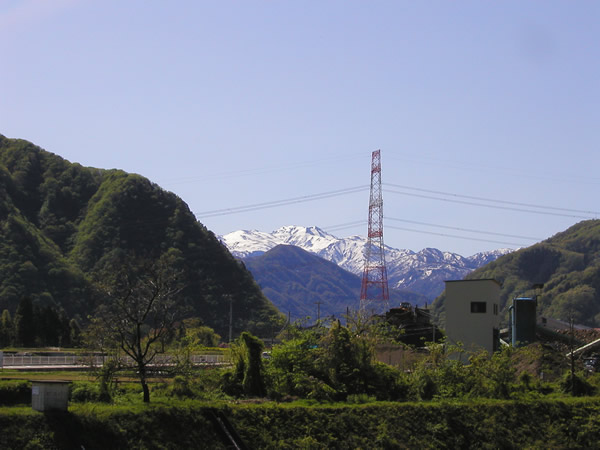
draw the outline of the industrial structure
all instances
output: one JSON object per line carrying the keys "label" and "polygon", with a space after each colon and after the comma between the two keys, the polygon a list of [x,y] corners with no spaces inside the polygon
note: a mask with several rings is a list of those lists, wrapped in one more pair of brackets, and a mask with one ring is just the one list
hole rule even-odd
{"label": "industrial structure", "polygon": [[380,150],[372,152],[371,175],[368,226],[368,238],[364,255],[365,261],[361,288],[360,305],[361,314],[381,314],[389,309],[389,293],[383,241],[383,205],[381,181],[381,161]]}
{"label": "industrial structure", "polygon": [[491,354],[499,348],[499,305],[500,283],[493,279],[480,279],[476,280],[456,280],[446,281],[446,299],[445,303],[446,321],[446,334],[451,344],[461,343],[465,352],[476,352],[480,350],[486,350]]}
{"label": "industrial structure", "polygon": [[509,308],[510,313],[511,339],[512,345],[515,347],[526,345],[536,341],[536,320],[537,298],[525,297],[514,298],[512,304]]}
{"label": "industrial structure", "polygon": [[443,333],[432,321],[432,316],[430,310],[426,308],[420,308],[404,301],[399,307],[392,308],[385,313],[385,322],[392,327],[395,340],[414,347],[425,347],[427,343],[440,341],[443,337]]}

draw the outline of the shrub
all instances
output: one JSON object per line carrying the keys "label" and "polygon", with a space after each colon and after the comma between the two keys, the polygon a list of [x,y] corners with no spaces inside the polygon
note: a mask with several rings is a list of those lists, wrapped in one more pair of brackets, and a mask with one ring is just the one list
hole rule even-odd
{"label": "shrub", "polygon": [[23,380],[5,380],[0,382],[0,405],[7,405],[26,404],[31,403],[31,386],[30,382]]}
{"label": "shrub", "polygon": [[82,403],[87,402],[95,402],[100,401],[101,396],[101,392],[99,387],[97,384],[88,382],[74,382],[71,386],[70,399],[74,402],[78,402]]}
{"label": "shrub", "polygon": [[190,383],[190,378],[183,376],[179,375],[174,377],[173,382],[171,386],[171,393],[176,396],[180,398],[186,398],[184,397],[190,398],[194,396],[194,393]]}
{"label": "shrub", "polygon": [[390,400],[394,401],[405,400],[409,397],[410,385],[408,379],[403,373],[392,367],[384,363],[378,362],[374,362],[371,367],[371,373],[369,377],[369,394],[374,396],[378,400]]}
{"label": "shrub", "polygon": [[576,374],[571,377],[571,373],[567,372],[563,377],[560,382],[560,386],[563,393],[572,394],[576,396],[586,396],[593,395],[596,389],[584,378]]}

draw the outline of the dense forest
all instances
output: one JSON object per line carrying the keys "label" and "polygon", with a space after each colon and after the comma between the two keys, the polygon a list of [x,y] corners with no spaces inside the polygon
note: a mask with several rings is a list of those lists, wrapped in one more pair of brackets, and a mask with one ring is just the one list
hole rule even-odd
{"label": "dense forest", "polygon": [[[213,234],[197,221],[185,203],[174,194],[166,191],[142,176],[118,170],[102,170],[71,163],[24,140],[10,139],[0,135],[0,311],[4,311],[0,331],[6,343],[5,325],[22,323],[24,310],[33,317],[45,316],[54,323],[45,326],[60,328],[60,336],[44,337],[39,327],[34,329],[33,343],[51,345],[64,344],[82,327],[102,299],[96,293],[95,285],[101,280],[101,274],[129,253],[155,261],[167,252],[176,255],[185,272],[185,303],[189,315],[197,317],[224,336],[228,331],[230,300],[233,304],[234,335],[248,329],[260,335],[269,333],[282,318],[276,308],[268,301],[243,265],[235,260]],[[12,341],[20,346],[26,343],[13,334]]]}
{"label": "dense forest", "polygon": [[[501,311],[506,324],[508,321],[508,309],[514,297],[538,295],[538,313],[545,316],[567,321],[572,317],[576,323],[596,327],[600,327],[600,220],[583,221],[556,235],[535,245],[506,255],[468,275],[465,279],[479,279],[492,278],[497,280],[502,284],[501,295]],[[441,295],[434,303],[435,313],[443,319],[445,296]],[[535,284],[543,284],[543,289],[533,290]]]}
{"label": "dense forest", "polygon": [[[309,317],[316,321],[318,313],[323,318],[330,315],[340,318],[347,314],[347,309],[355,310],[359,308],[361,285],[361,278],[343,269],[336,264],[293,245],[278,245],[262,255],[245,260],[245,264],[261,287],[263,292],[281,311],[290,313],[293,319]],[[403,302],[414,304],[425,304],[428,298],[414,292],[390,290],[390,306],[397,307]]]}

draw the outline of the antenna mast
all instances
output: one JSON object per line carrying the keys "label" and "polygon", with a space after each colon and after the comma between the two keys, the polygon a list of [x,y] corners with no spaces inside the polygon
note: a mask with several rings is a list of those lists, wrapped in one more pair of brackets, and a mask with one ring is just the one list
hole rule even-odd
{"label": "antenna mast", "polygon": [[368,239],[364,254],[365,262],[362,281],[360,301],[360,309],[362,314],[382,313],[389,310],[389,293],[383,241],[383,206],[381,182],[381,165],[380,150],[372,152],[371,177],[368,228]]}

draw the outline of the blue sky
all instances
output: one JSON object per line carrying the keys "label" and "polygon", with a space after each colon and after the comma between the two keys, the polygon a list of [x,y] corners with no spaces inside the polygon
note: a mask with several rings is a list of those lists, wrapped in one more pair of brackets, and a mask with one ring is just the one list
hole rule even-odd
{"label": "blue sky", "polygon": [[[100,168],[118,168],[143,175],[183,198],[202,223],[219,235],[243,228],[270,231],[284,225],[319,226],[340,237],[366,233],[368,190],[237,213],[235,208],[343,190],[369,184],[371,151],[381,148],[386,244],[417,251],[429,246],[466,255],[495,248],[525,246],[563,230],[586,217],[597,217],[600,152],[600,3],[593,1],[418,2],[414,1],[156,1],[0,0],[0,134],[26,139],[73,162]],[[211,215],[206,212],[224,209],[228,214]]]}

